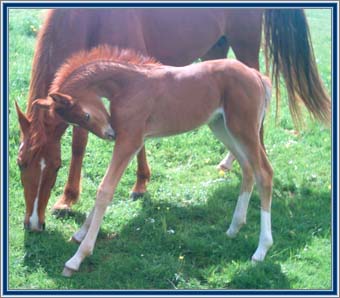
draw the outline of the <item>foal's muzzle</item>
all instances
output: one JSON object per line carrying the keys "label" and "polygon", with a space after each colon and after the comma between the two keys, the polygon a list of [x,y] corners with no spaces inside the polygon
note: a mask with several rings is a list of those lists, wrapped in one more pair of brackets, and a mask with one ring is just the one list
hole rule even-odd
{"label": "foal's muzzle", "polygon": [[105,132],[105,138],[112,141],[115,140],[115,133],[111,126],[109,126]]}

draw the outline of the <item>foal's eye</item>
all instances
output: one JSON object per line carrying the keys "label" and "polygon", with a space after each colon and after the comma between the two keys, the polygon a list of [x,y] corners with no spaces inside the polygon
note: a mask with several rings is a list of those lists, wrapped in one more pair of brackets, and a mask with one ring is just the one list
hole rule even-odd
{"label": "foal's eye", "polygon": [[90,114],[89,113],[85,113],[84,116],[85,121],[88,122],[90,119]]}

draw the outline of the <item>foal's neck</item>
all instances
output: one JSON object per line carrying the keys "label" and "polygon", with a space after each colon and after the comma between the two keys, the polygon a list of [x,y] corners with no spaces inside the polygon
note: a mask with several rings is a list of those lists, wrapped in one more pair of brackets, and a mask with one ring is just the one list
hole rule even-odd
{"label": "foal's neck", "polygon": [[72,73],[60,86],[58,91],[68,94],[72,94],[84,91],[90,89],[100,96],[108,97],[124,86],[124,87],[138,78],[145,75],[145,68],[137,65],[133,65],[126,63],[120,63],[109,61],[96,61],[84,65]]}

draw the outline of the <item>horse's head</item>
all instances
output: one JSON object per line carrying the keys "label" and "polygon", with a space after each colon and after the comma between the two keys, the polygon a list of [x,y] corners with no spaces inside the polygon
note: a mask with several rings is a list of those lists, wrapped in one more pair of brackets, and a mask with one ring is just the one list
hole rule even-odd
{"label": "horse's head", "polygon": [[32,117],[27,117],[19,108],[16,103],[16,108],[21,131],[21,142],[17,162],[21,172],[21,179],[24,189],[24,194],[26,206],[26,211],[24,221],[24,228],[35,231],[42,231],[45,227],[45,210],[47,205],[51,190],[56,180],[57,172],[61,165],[60,150],[60,139],[62,132],[65,128],[65,124],[57,124],[55,125],[45,121],[42,113],[34,112]]}
{"label": "horse's head", "polygon": [[110,124],[110,116],[100,98],[90,94],[74,98],[69,95],[57,92],[49,94],[48,99],[38,99],[33,104],[41,108],[51,109],[55,112],[67,122],[72,125],[79,126],[90,131],[102,139],[114,140],[115,134]]}

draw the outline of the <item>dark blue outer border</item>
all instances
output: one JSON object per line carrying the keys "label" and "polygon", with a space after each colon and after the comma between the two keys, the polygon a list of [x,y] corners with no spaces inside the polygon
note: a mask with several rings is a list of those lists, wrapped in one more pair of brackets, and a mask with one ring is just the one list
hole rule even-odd
{"label": "dark blue outer border", "polygon": [[69,8],[73,7],[94,8],[94,7],[109,8],[136,7],[136,8],[159,7],[164,8],[179,7],[183,8],[184,7],[202,8],[207,7],[234,7],[265,8],[271,7],[280,8],[297,8],[301,7],[310,8],[336,8],[336,3],[318,2],[312,2],[306,3],[297,1],[293,2],[271,3],[259,2],[241,3],[243,2],[236,3],[228,2],[210,3],[207,1],[189,3],[179,2],[166,3],[157,1],[150,3],[151,2],[145,3],[137,0],[136,2],[130,2],[122,3],[94,1],[90,3],[76,2],[68,2],[64,3],[60,2],[53,2],[41,3],[37,1],[28,3],[12,2],[14,3],[4,3],[4,8],[58,8],[65,7]]}
{"label": "dark blue outer border", "polygon": [[337,96],[339,91],[338,88],[339,77],[338,79],[339,66],[338,55],[339,51],[338,46],[338,40],[339,18],[337,8],[340,3],[336,3],[338,4],[333,6],[333,16],[332,23],[333,33],[332,62],[333,77],[332,78],[332,85],[333,89],[332,98],[333,105],[332,110],[333,115],[332,124],[333,124],[332,131],[332,138],[333,142],[332,147],[332,173],[333,209],[333,289],[338,291],[337,286],[337,281],[339,280],[338,271],[334,269],[339,267],[338,253],[339,251],[337,238],[339,234],[338,227],[339,229],[339,220],[337,212],[338,208],[339,201],[338,168],[339,164],[338,157],[339,150],[338,145],[338,140],[339,134],[338,130],[339,124],[339,112],[338,103],[339,98]]}
{"label": "dark blue outer border", "polygon": [[[2,279],[3,288],[2,293],[7,296],[96,296],[159,296],[177,296],[181,295],[200,296],[242,296],[246,295],[261,296],[314,296],[318,297],[334,295],[338,295],[338,246],[337,242],[338,230],[338,218],[337,214],[338,206],[338,175],[337,171],[338,159],[337,155],[338,149],[337,143],[338,139],[338,104],[337,100],[338,88],[338,59],[337,54],[339,49],[337,44],[338,36],[338,2],[318,2],[309,2],[259,3],[254,2],[250,3],[211,3],[207,2],[185,3],[164,3],[160,2],[148,3],[137,2],[121,3],[99,2],[90,3],[74,2],[61,3],[55,2],[45,3],[33,2],[19,3],[21,2],[3,3],[2,28],[2,37],[3,47],[2,51],[3,63],[2,75],[3,81],[2,99],[3,105],[2,115],[3,139],[3,148],[2,162],[3,169],[2,185],[3,189],[2,234],[4,248],[3,252],[2,265],[3,274]],[[8,224],[7,220],[8,210],[8,118],[8,86],[7,82],[8,74],[8,34],[7,30],[8,12],[8,8],[60,8],[83,7],[89,8],[98,7],[116,8],[127,7],[162,7],[166,8],[175,7],[195,7],[199,8],[206,7],[239,7],[262,8],[274,7],[277,8],[331,8],[333,12],[332,24],[333,32],[332,59],[332,68],[333,72],[332,83],[333,98],[332,121],[333,125],[332,132],[332,150],[333,154],[332,181],[333,209],[333,271],[332,290],[220,290],[107,290],[103,291],[97,290],[9,290],[7,277],[8,269],[8,256],[7,252],[8,244]]]}

